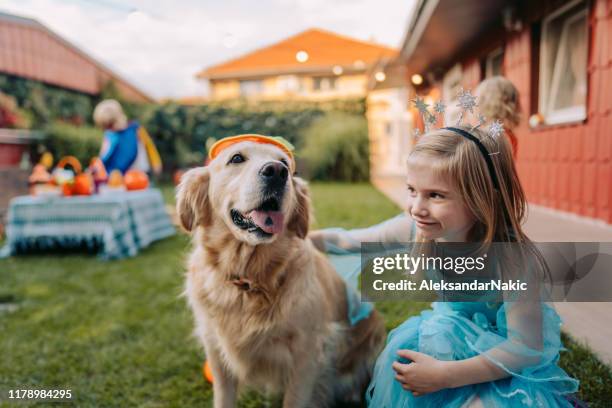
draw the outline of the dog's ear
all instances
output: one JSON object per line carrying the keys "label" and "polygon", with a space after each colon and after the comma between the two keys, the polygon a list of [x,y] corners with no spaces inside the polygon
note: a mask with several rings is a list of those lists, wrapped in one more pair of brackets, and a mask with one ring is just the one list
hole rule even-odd
{"label": "dog's ear", "polygon": [[205,166],[187,171],[181,178],[181,182],[177,188],[176,210],[181,224],[185,230],[192,231],[196,226],[201,225],[205,226],[211,224],[212,218],[208,195],[209,181],[209,171]]}
{"label": "dog's ear", "polygon": [[296,197],[296,204],[288,224],[288,229],[296,233],[297,236],[304,239],[307,235],[311,216],[310,211],[311,206],[308,187],[306,182],[300,178],[294,176],[293,181]]}

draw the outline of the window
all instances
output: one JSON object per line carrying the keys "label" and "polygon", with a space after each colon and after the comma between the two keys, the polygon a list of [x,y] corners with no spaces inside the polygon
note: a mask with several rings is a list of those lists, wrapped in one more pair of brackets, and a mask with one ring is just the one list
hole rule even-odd
{"label": "window", "polygon": [[583,120],[586,118],[587,73],[588,27],[588,17],[587,6],[582,0],[567,5],[544,19],[542,23],[542,34],[540,48],[540,61],[539,74],[540,78],[538,106],[546,124],[553,124]]}
{"label": "window", "polygon": [[294,75],[284,75],[278,77],[277,81],[277,85],[278,89],[282,92],[287,92],[291,93],[301,91],[301,83],[300,78]]}
{"label": "window", "polygon": [[393,124],[391,121],[387,121],[386,123],[385,121],[385,134],[389,137],[393,136]]}
{"label": "window", "polygon": [[446,73],[443,78],[443,100],[446,106],[446,109],[444,113],[444,120],[445,124],[454,124],[457,120],[459,118],[460,110],[457,106],[458,103],[457,96],[462,86],[462,68],[460,64],[456,64],[448,71]]}
{"label": "window", "polygon": [[498,48],[492,52],[487,55],[485,63],[485,78],[489,78],[494,76],[503,75],[503,68],[504,52],[503,48]]}
{"label": "window", "polygon": [[313,89],[316,91],[327,91],[332,90],[336,88],[336,78],[334,77],[316,77],[314,78],[313,79]]}
{"label": "window", "polygon": [[258,95],[263,93],[263,80],[240,80],[240,95],[245,97]]}

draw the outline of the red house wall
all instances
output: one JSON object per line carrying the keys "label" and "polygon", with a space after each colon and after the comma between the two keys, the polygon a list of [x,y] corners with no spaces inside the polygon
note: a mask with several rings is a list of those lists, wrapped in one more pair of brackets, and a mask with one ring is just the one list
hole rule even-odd
{"label": "red house wall", "polygon": [[117,87],[124,97],[134,102],[149,102],[150,98],[139,91],[131,85],[119,78],[114,76],[106,69],[102,69],[100,65],[68,43],[36,23],[26,23],[4,19],[0,19],[0,73],[4,73],[47,83],[53,85],[90,94],[98,94],[105,83],[110,79],[114,79]]}
{"label": "red house wall", "polygon": [[[505,38],[504,75],[515,84],[520,94],[523,117],[520,126],[516,131],[519,142],[517,168],[529,202],[576,214],[602,220],[612,224],[612,95],[610,91],[612,83],[612,0],[594,0],[589,15],[589,38],[587,118],[583,123],[549,126],[531,130],[528,124],[532,94],[538,89],[532,89],[531,77],[532,67],[532,48],[531,30],[529,25],[519,33]],[[480,80],[480,61],[476,58],[463,61],[463,85],[469,89],[474,89]]]}

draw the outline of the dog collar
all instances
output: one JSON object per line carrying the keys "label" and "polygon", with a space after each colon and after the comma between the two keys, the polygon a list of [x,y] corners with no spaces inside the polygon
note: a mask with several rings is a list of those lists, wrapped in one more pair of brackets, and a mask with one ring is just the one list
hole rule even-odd
{"label": "dog collar", "polygon": [[239,290],[248,294],[259,294],[263,296],[271,304],[271,299],[269,293],[261,286],[257,285],[251,280],[246,278],[240,277],[237,275],[233,275],[227,280],[232,284],[238,288]]}
{"label": "dog collar", "polygon": [[293,154],[294,146],[284,138],[279,136],[267,136],[255,134],[245,134],[243,135],[231,136],[219,140],[213,144],[209,151],[209,158],[212,160],[219,155],[219,153],[230,146],[240,142],[248,141],[257,143],[274,145],[280,149],[290,157],[290,169],[292,173],[295,171],[295,159]]}

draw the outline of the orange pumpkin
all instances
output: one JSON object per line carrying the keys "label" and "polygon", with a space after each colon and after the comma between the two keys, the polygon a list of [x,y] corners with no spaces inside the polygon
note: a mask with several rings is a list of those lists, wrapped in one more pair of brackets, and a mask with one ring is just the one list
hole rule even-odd
{"label": "orange pumpkin", "polygon": [[213,378],[212,371],[209,364],[207,360],[205,360],[205,361],[202,368],[203,374],[206,380],[210,382],[211,383],[213,383]]}
{"label": "orange pumpkin", "polygon": [[55,178],[56,183],[60,185],[64,196],[71,196],[75,194],[74,190],[75,180],[72,176],[68,178],[63,171],[67,165],[72,166],[72,173],[70,170],[66,170],[69,174],[73,173],[77,175],[80,175],[82,168],[80,163],[76,157],[72,156],[65,156],[59,161],[55,170],[54,171]]}
{"label": "orange pumpkin", "polygon": [[87,173],[82,173],[75,176],[74,183],[72,189],[73,195],[91,195],[93,190],[93,179],[91,175]]}
{"label": "orange pumpkin", "polygon": [[73,183],[71,182],[66,182],[61,185],[62,190],[62,194],[65,196],[72,196],[73,194]]}
{"label": "orange pumpkin", "polygon": [[173,181],[175,185],[175,186],[179,184],[182,177],[185,172],[185,170],[181,169],[179,169],[175,171],[173,175]]}
{"label": "orange pumpkin", "polygon": [[124,183],[124,181],[123,177],[121,173],[118,169],[114,169],[110,174],[108,181],[108,186],[111,187],[115,188],[122,187]]}
{"label": "orange pumpkin", "polygon": [[142,190],[147,188],[149,184],[149,179],[146,173],[140,170],[128,170],[125,174],[124,179],[124,183],[128,191],[129,190]]}
{"label": "orange pumpkin", "polygon": [[94,177],[94,181],[99,182],[106,182],[108,178],[108,175],[105,167],[103,163],[99,157],[95,157],[91,159],[89,169]]}

